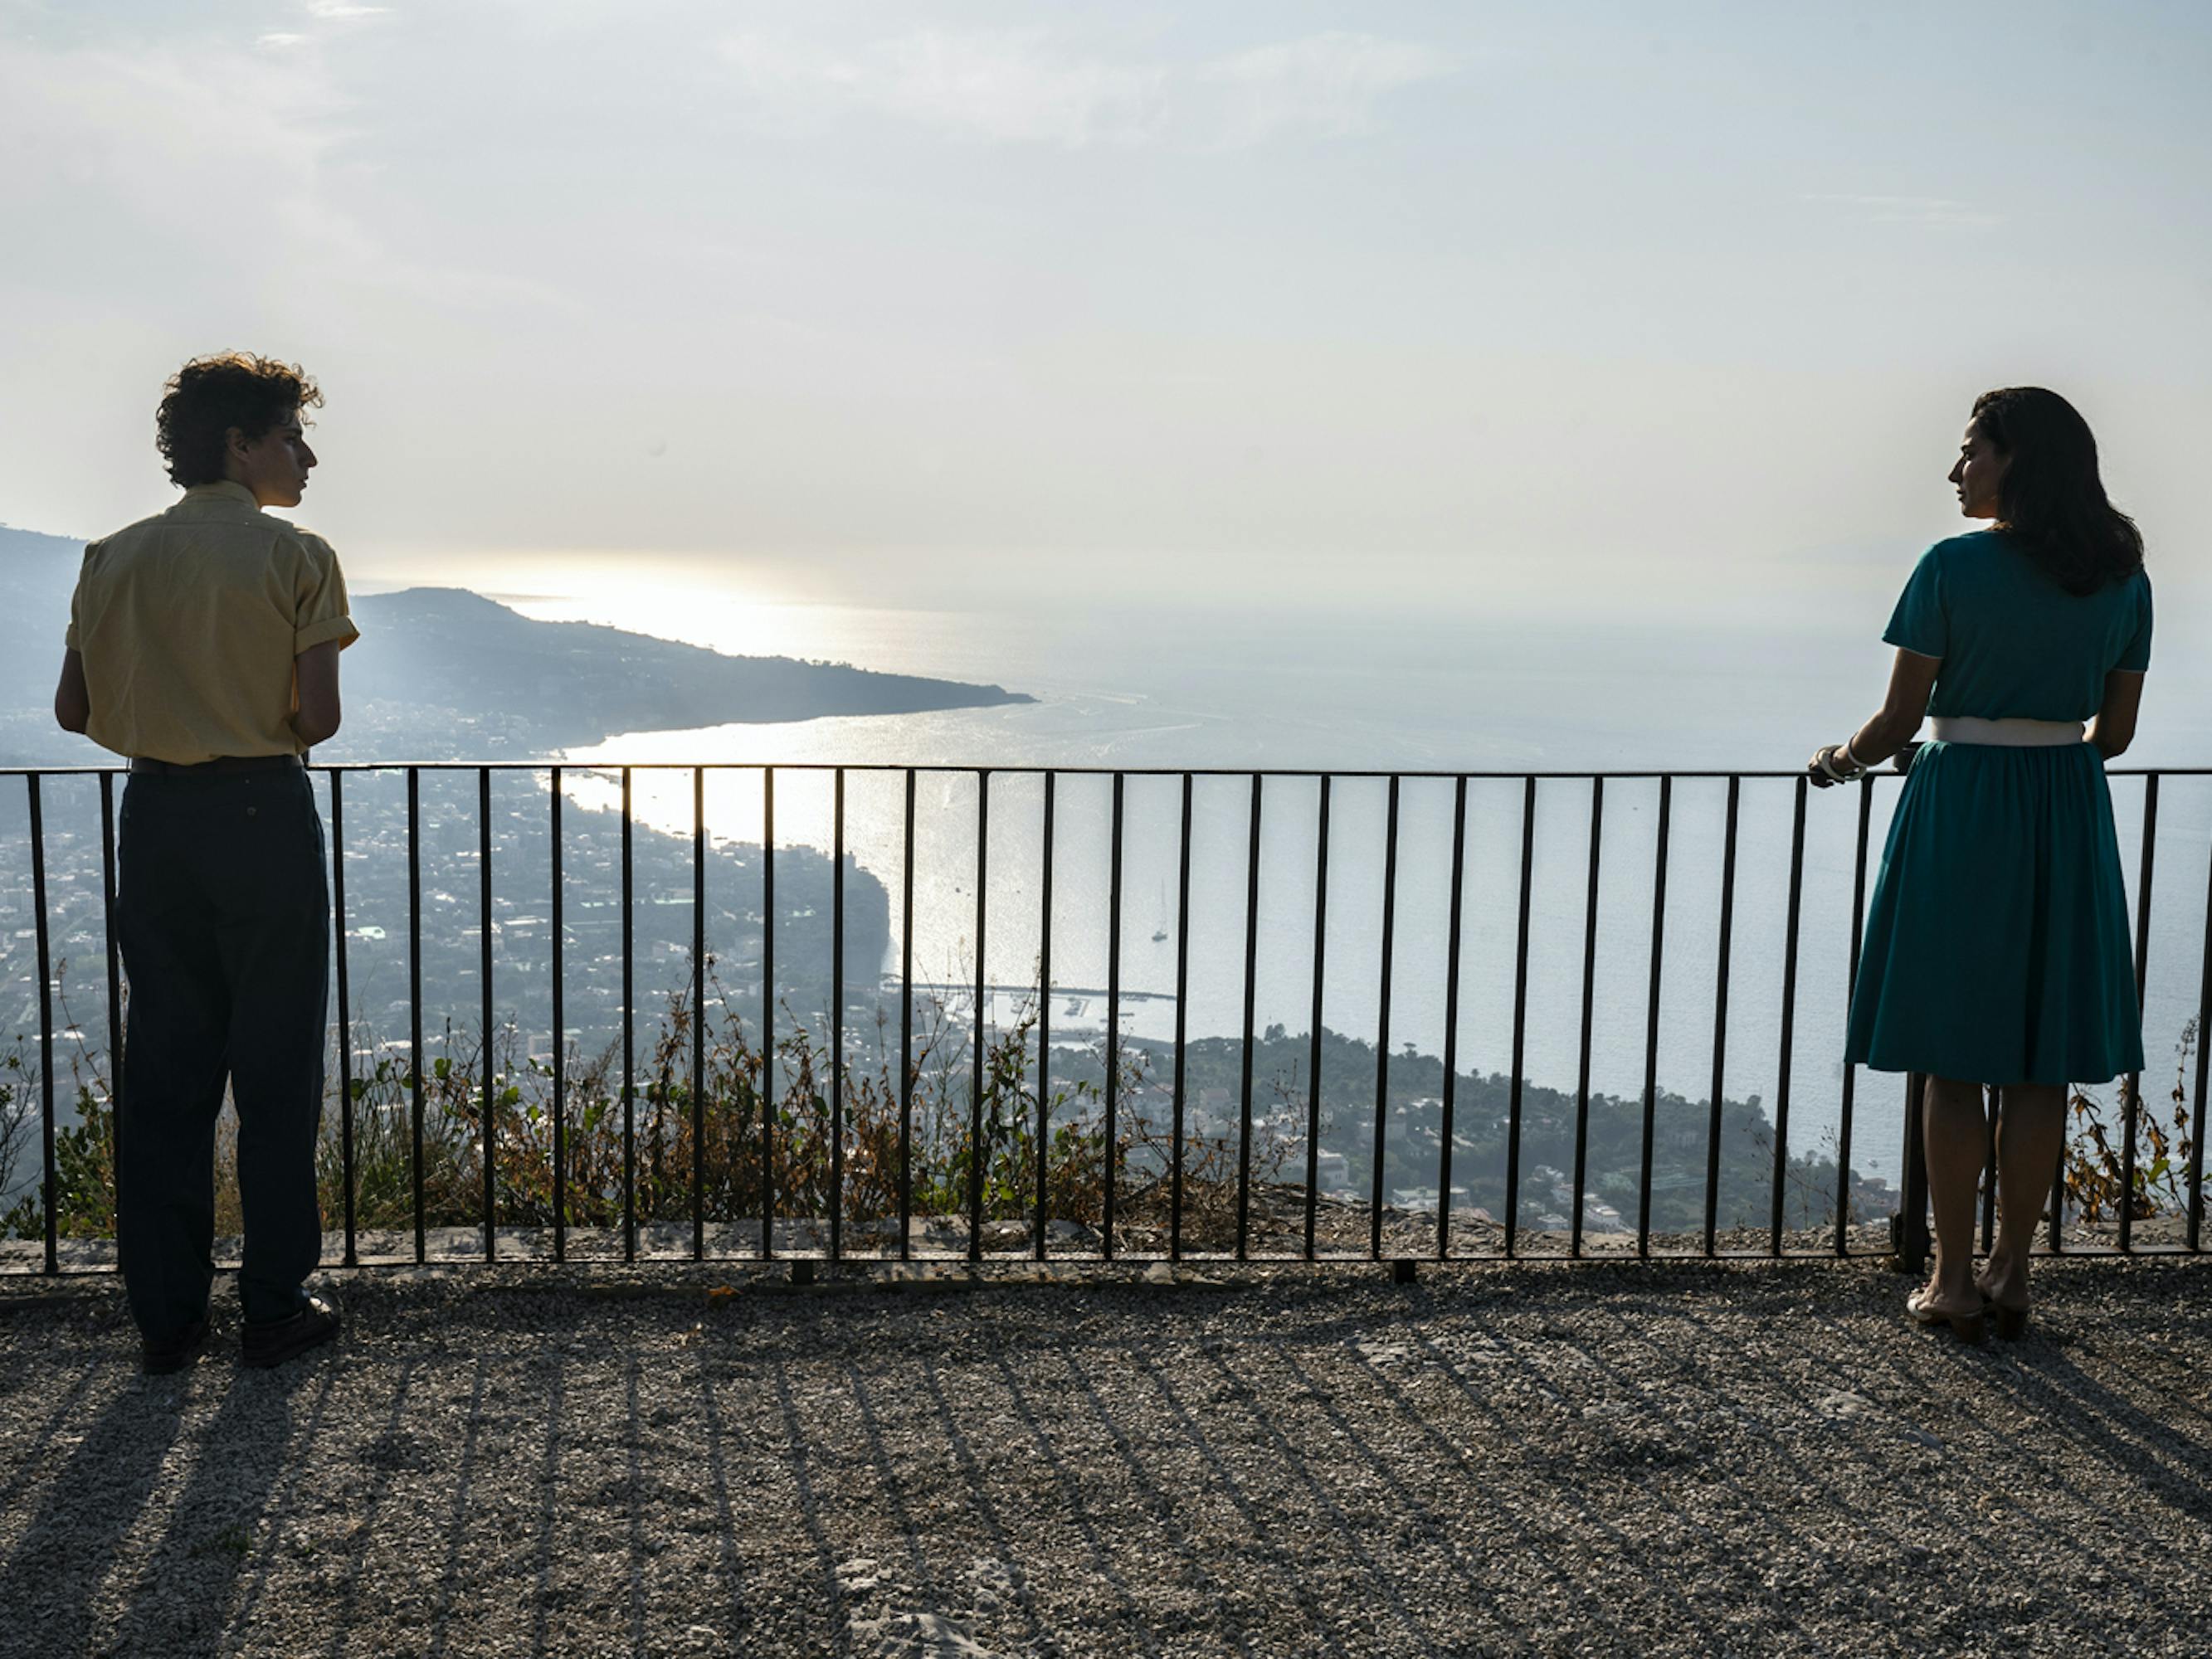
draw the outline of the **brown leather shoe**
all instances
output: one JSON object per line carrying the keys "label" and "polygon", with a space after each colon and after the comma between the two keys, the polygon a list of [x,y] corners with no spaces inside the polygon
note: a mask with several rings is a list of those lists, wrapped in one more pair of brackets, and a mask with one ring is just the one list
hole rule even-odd
{"label": "brown leather shoe", "polygon": [[279,1320],[247,1322],[244,1329],[242,1362],[255,1368],[271,1368],[282,1364],[302,1352],[334,1339],[343,1323],[337,1307],[325,1298],[310,1293],[299,1311]]}

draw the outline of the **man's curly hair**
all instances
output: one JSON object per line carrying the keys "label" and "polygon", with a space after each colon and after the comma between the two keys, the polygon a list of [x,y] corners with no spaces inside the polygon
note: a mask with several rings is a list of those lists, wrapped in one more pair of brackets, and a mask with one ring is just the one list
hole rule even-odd
{"label": "man's curly hair", "polygon": [[187,488],[224,479],[228,431],[236,427],[248,441],[259,438],[295,410],[322,405],[322,393],[300,367],[246,353],[229,352],[190,361],[167,382],[157,413],[157,447],[173,483]]}

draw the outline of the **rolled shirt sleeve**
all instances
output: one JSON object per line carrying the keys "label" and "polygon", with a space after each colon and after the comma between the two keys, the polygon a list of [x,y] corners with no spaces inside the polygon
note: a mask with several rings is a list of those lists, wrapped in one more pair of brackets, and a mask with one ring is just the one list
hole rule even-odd
{"label": "rolled shirt sleeve", "polygon": [[294,653],[296,656],[318,645],[336,640],[343,649],[359,638],[359,631],[349,615],[348,594],[343,571],[334,550],[320,537],[302,532],[300,538],[305,552],[296,601]]}
{"label": "rolled shirt sleeve", "polygon": [[[67,650],[81,651],[82,647],[84,580],[84,565],[81,564],[79,579],[72,592],[70,617],[65,632],[64,644]],[[88,544],[85,551],[85,562],[89,563],[100,544]]]}
{"label": "rolled shirt sleeve", "polygon": [[1948,620],[1943,588],[1939,546],[1931,548],[1922,556],[1899,600],[1882,637],[1887,644],[1939,660],[1948,653]]}

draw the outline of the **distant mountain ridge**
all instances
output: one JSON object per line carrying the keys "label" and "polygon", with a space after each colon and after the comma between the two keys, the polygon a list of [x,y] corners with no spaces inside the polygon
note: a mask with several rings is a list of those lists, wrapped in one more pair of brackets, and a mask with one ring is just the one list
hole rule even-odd
{"label": "distant mountain ridge", "polygon": [[781,722],[840,715],[885,714],[1034,702],[1000,686],[947,681],[776,657],[738,657],[585,622],[537,622],[483,596],[459,589],[415,588],[355,599],[353,608],[364,635],[346,659],[348,696],[525,718],[550,747],[580,746],[621,732],[684,728],[732,722]]}
{"label": "distant mountain ridge", "polygon": [[[618,732],[1028,703],[1035,699],[995,684],[961,683],[778,657],[739,657],[588,623],[540,623],[466,589],[422,587],[354,599],[362,639],[345,653],[346,729],[317,753],[331,759],[524,758],[599,742]],[[52,727],[48,708],[83,544],[78,541],[0,526],[0,760],[63,763],[93,759],[99,751]]]}

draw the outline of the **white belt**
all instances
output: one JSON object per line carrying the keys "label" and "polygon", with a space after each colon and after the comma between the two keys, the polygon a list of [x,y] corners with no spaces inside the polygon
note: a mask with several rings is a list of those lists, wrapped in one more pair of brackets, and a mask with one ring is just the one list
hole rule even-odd
{"label": "white belt", "polygon": [[1941,743],[2015,747],[2039,747],[2077,744],[2085,740],[2085,727],[2082,722],[2051,721],[2023,718],[1989,719],[1955,717],[1936,717],[1930,721],[1934,740]]}

